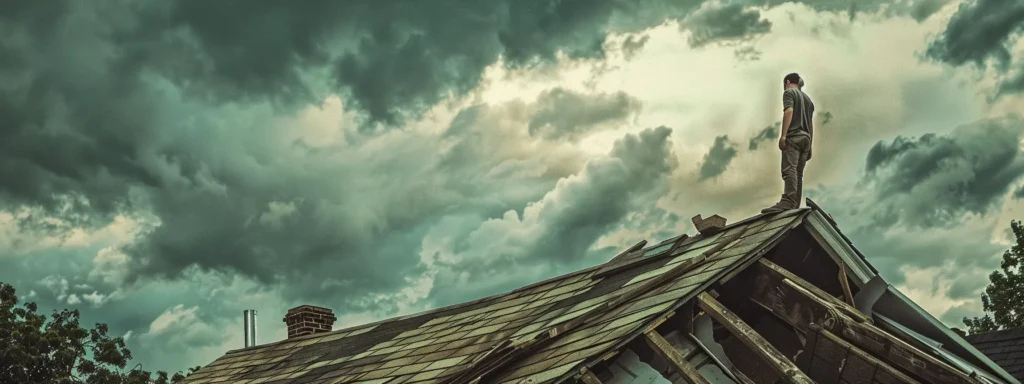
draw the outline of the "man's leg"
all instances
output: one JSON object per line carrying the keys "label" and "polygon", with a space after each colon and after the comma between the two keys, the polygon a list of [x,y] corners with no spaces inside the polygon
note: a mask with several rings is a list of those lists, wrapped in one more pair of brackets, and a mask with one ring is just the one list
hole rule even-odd
{"label": "man's leg", "polygon": [[784,209],[793,209],[799,207],[799,201],[800,185],[801,181],[799,172],[802,170],[801,163],[803,153],[801,145],[802,141],[798,138],[787,139],[787,144],[786,148],[783,152],[782,170],[782,175],[784,182],[784,192],[779,206]]}
{"label": "man's leg", "polygon": [[779,202],[772,206],[764,209],[760,212],[764,213],[777,212],[797,208],[799,204],[797,195],[798,181],[797,174],[800,161],[803,154],[799,146],[795,145],[800,141],[787,138],[787,147],[782,151],[781,168],[781,173],[784,184],[784,192]]}
{"label": "man's leg", "polygon": [[797,179],[796,202],[796,208],[798,208],[803,201],[804,196],[802,188],[803,184],[803,178],[805,166],[809,156],[811,143],[807,140],[801,140],[805,142],[801,147],[801,154],[797,166]]}

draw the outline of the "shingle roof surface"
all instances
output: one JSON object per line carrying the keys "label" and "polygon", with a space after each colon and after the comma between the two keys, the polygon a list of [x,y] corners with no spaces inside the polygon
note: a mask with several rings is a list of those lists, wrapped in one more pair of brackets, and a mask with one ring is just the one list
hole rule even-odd
{"label": "shingle roof surface", "polygon": [[[559,336],[527,357],[512,362],[495,377],[494,383],[515,383],[530,377],[535,384],[551,382],[584,363],[600,357],[658,315],[697,293],[701,286],[720,277],[752,251],[759,249],[803,215],[779,215],[740,222],[717,234],[690,238],[669,255],[664,242],[647,247],[648,253],[632,267],[600,278],[593,278],[600,266],[569,274],[513,291],[464,304],[359,327],[303,337],[228,353],[187,378],[188,383],[331,383],[412,384],[440,382],[472,366],[474,361],[503,341],[531,338],[553,327],[588,313],[593,317],[582,325]],[[618,306],[597,314],[589,313],[592,309],[710,249],[745,230],[742,237],[720,250],[712,261],[706,262]]]}
{"label": "shingle roof surface", "polygon": [[967,341],[1018,380],[1024,381],[1024,328],[1014,329],[990,332],[981,334],[971,335],[964,337]]}

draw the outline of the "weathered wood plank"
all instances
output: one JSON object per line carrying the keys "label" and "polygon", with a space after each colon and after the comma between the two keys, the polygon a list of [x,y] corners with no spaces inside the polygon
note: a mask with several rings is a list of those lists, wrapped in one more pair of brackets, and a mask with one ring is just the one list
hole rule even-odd
{"label": "weathered wood plank", "polygon": [[890,375],[901,383],[914,384],[919,384],[918,382],[886,363],[878,359],[828,331],[821,328],[813,324],[812,329],[818,331],[818,334],[847,350],[859,358]]}
{"label": "weathered wood plank", "polygon": [[845,263],[840,263],[839,267],[840,267],[838,278],[844,294],[845,303],[851,307],[855,308],[855,304],[853,298],[852,291],[849,284],[848,277],[846,272]]}
{"label": "weathered wood plank", "polygon": [[699,306],[713,318],[727,329],[754,353],[758,355],[770,366],[787,382],[797,384],[814,384],[797,366],[738,317],[705,292],[701,292],[697,297]]}
{"label": "weathered wood plank", "polygon": [[797,329],[806,332],[811,331],[811,325],[815,324],[832,333],[839,336],[865,351],[880,357],[885,361],[897,368],[913,374],[931,383],[942,384],[974,384],[978,382],[960,371],[881,329],[869,323],[856,321],[849,316],[849,311],[841,310],[845,303],[837,304],[819,296],[804,288],[804,284],[763,269],[761,274],[757,277],[755,293],[751,299]]}
{"label": "weathered wood plank", "polygon": [[[833,304],[839,310],[858,321],[872,323],[874,323],[870,318],[853,307],[817,287],[787,270],[777,265],[766,259],[761,258],[758,265],[759,273],[767,278],[766,282],[780,281],[784,279],[788,279],[792,281],[821,298]],[[768,288],[767,284],[762,286],[760,277],[757,278],[756,283],[757,291]]]}
{"label": "weathered wood plank", "polygon": [[656,331],[652,330],[645,333],[645,338],[648,344],[656,354],[666,360],[673,369],[691,383],[696,384],[710,384],[685,358],[682,354],[678,351]]}

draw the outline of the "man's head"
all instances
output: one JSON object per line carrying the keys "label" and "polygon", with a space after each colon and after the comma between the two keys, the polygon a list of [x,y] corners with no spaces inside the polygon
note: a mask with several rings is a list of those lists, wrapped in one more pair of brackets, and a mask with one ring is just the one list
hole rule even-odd
{"label": "man's head", "polygon": [[784,88],[797,87],[802,87],[802,80],[798,73],[790,73],[784,77]]}

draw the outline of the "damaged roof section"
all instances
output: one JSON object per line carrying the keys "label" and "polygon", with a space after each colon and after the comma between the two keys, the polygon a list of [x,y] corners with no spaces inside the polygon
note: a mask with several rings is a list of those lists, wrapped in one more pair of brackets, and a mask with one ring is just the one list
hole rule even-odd
{"label": "damaged roof section", "polygon": [[[760,215],[726,226],[725,219],[713,214],[702,232],[692,236],[683,235],[651,245],[643,241],[625,250],[605,264],[471,302],[349,329],[288,339],[278,343],[232,351],[187,378],[189,383],[343,383],[386,384],[445,383],[470,384],[498,383],[507,384],[570,383],[603,384],[672,383],[1018,383],[977,351],[922,344],[922,340],[942,340],[950,332],[925,314],[894,311],[902,297],[885,294],[890,289],[848,243],[836,244],[846,238],[816,208]],[[912,340],[879,319],[885,313],[889,320],[927,336]]]}

